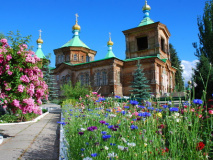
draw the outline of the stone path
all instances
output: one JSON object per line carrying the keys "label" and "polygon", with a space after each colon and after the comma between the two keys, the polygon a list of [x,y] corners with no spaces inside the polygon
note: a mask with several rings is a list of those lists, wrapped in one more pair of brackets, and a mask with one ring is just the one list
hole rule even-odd
{"label": "stone path", "polygon": [[[51,113],[51,112],[37,122],[24,124],[8,125],[0,125],[0,135],[1,133],[4,137],[4,141],[0,146],[0,160],[18,160],[16,159],[25,160],[34,160],[38,159],[49,160],[54,160],[58,159],[59,151],[59,126],[56,121],[60,121],[60,112]],[[55,105],[55,107],[60,107]]]}

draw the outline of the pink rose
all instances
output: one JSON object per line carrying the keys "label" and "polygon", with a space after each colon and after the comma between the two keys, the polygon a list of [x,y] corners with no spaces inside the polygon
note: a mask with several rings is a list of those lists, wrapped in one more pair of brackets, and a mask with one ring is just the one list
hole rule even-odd
{"label": "pink rose", "polygon": [[213,114],[213,110],[209,110],[209,112],[208,110],[209,114],[213,115],[211,114]]}

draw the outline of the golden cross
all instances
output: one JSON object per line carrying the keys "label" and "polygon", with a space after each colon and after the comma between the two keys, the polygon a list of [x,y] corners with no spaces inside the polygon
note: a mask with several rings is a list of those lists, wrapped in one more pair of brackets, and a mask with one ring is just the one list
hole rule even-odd
{"label": "golden cross", "polygon": [[41,34],[42,30],[40,28],[39,33],[39,38],[41,38]]}
{"label": "golden cross", "polygon": [[78,18],[79,16],[76,12],[75,17],[76,15],[76,24],[78,22]]}
{"label": "golden cross", "polygon": [[109,38],[111,41],[111,33],[109,31]]}

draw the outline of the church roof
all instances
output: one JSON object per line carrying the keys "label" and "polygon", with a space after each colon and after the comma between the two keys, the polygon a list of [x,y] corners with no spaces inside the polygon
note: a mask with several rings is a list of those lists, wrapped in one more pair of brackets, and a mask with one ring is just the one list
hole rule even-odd
{"label": "church roof", "polygon": [[74,35],[72,39],[62,46],[61,48],[66,47],[84,47],[90,49],[85,43],[81,41],[78,35]]}
{"label": "church roof", "polygon": [[38,48],[35,54],[36,54],[37,57],[44,59],[46,59],[45,54],[44,56],[43,52],[41,48]]}
{"label": "church roof", "polygon": [[116,57],[112,51],[108,51],[107,55],[104,57],[107,58]]}
{"label": "church roof", "polygon": [[155,22],[148,17],[147,17],[143,19],[138,26],[138,27],[151,24]]}

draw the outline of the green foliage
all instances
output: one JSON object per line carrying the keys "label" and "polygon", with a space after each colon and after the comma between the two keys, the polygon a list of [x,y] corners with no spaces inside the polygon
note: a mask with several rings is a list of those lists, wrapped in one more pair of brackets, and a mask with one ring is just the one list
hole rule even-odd
{"label": "green foliage", "polygon": [[181,65],[181,61],[180,61],[176,51],[171,43],[170,45],[169,43],[170,53],[171,65],[176,68],[177,68],[177,70],[175,74],[175,78],[176,90],[179,91],[183,91],[184,87],[184,83],[182,75],[183,69]]}
{"label": "green foliage", "polygon": [[[19,46],[22,44],[26,44],[28,45],[30,43],[32,35],[27,36],[25,37],[21,37],[23,36],[19,33],[21,32],[17,30],[17,31],[16,35],[14,32],[10,31],[6,37],[9,41],[10,42],[10,46],[15,50],[13,51],[17,51],[19,50]],[[32,51],[33,47],[34,46],[29,47],[29,49],[31,49]]]}
{"label": "green foliage", "polygon": [[143,72],[143,68],[141,68],[141,63],[140,65],[138,60],[137,69],[135,71],[134,75],[134,79],[132,83],[132,86],[131,87],[135,89],[131,90],[130,91],[134,93],[135,98],[139,98],[146,99],[150,98],[150,92],[149,94],[150,89],[148,85],[146,84],[149,82],[145,76],[145,74]]}
{"label": "green foliage", "polygon": [[42,112],[43,114],[47,112],[49,110],[45,109],[42,109]]}
{"label": "green foliage", "polygon": [[9,114],[5,114],[1,116],[0,117],[0,123],[12,123],[17,121],[18,117],[14,115]]}
{"label": "green foliage", "polygon": [[[3,33],[0,33],[0,40],[6,37],[4,35]],[[0,46],[2,46],[2,43],[0,41]]]}
{"label": "green foliage", "polygon": [[207,98],[211,97],[211,95],[213,92],[213,86],[212,88],[213,80],[213,75],[212,70],[210,74],[209,80],[208,82],[205,80],[209,79],[207,77],[209,72],[210,66],[209,68],[209,63],[213,64],[213,44],[212,46],[213,38],[213,0],[209,0],[211,1],[206,1],[204,11],[204,13],[202,17],[198,17],[197,24],[198,22],[199,35],[198,33],[199,39],[199,46],[197,43],[193,43],[194,48],[196,49],[196,53],[195,54],[198,58],[200,62],[197,64],[194,75],[193,76],[193,80],[198,84],[195,90],[196,90],[196,95],[194,95],[198,98],[201,97],[203,90],[205,90],[205,87],[203,83],[202,79],[206,82],[207,82]]}
{"label": "green foliage", "polygon": [[68,83],[61,86],[62,96],[66,98],[67,99],[80,99],[78,98],[83,97],[90,93],[90,87],[88,86],[83,86],[82,87],[81,82],[77,82],[74,87],[71,82],[71,81],[69,82]]}

